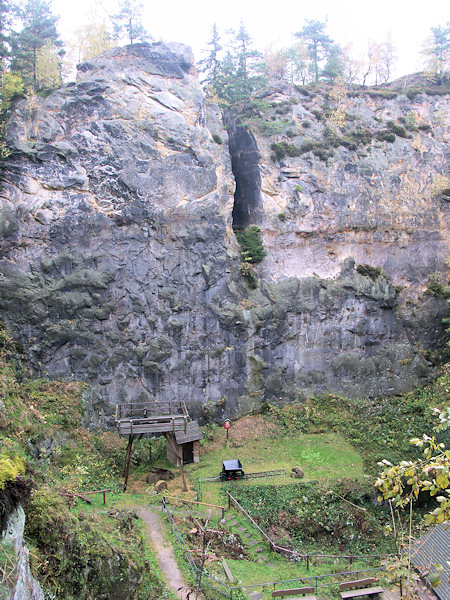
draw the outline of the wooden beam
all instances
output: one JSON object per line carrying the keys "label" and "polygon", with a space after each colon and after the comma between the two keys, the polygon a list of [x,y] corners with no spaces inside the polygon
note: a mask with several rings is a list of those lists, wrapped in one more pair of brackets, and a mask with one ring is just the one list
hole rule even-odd
{"label": "wooden beam", "polygon": [[118,425],[118,430],[120,435],[143,434],[157,433],[178,432],[184,432],[184,428],[183,425],[177,425],[173,428],[171,424],[148,424],[144,425],[136,425],[131,428],[129,425]]}
{"label": "wooden beam", "polygon": [[[125,462],[124,471],[124,492],[126,492],[128,479],[130,462],[132,453],[134,439],[136,438],[135,434],[129,435],[129,438]],[[137,436],[137,442],[141,439],[143,434],[139,434]]]}
{"label": "wooden beam", "polygon": [[130,435],[128,441],[128,442],[125,461],[124,466],[123,475],[125,478],[125,485],[124,492],[126,488],[126,482],[128,474],[129,465],[131,457],[132,450],[132,446],[134,441],[134,435]]}

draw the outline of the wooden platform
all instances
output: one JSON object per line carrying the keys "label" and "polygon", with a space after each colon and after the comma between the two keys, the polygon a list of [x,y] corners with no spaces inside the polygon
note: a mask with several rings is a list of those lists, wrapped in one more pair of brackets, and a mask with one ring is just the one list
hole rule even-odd
{"label": "wooden platform", "polygon": [[186,433],[187,428],[188,414],[184,401],[165,402],[153,401],[154,402],[133,403],[121,404],[116,407],[115,421],[119,434],[128,436],[139,434],[175,432],[182,432]]}

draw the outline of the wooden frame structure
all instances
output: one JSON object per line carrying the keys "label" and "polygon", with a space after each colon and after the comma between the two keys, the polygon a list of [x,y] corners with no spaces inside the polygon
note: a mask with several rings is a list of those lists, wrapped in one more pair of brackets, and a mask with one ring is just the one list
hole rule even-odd
{"label": "wooden frame structure", "polygon": [[130,435],[152,433],[162,433],[180,431],[186,432],[188,417],[188,413],[184,401],[174,401],[162,402],[156,401],[154,402],[129,403],[116,406],[115,421],[120,435]]}
{"label": "wooden frame structure", "polygon": [[161,433],[169,433],[182,432],[186,433],[188,420],[188,413],[184,401],[169,401],[165,402],[154,401],[150,402],[130,403],[116,405],[115,420],[119,435],[128,436],[128,443],[123,475],[124,475],[124,491],[126,491],[131,457],[135,438],[138,442],[144,434]]}

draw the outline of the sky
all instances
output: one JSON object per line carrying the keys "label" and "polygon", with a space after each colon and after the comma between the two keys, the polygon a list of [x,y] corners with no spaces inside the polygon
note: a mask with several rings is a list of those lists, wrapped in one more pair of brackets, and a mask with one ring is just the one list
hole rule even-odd
{"label": "sky", "polygon": [[[342,45],[351,44],[355,56],[365,53],[368,38],[381,42],[390,34],[397,49],[398,59],[393,71],[394,78],[422,69],[420,51],[424,41],[433,26],[443,25],[450,20],[450,3],[446,0],[315,0],[306,2],[301,0],[229,0],[218,2],[211,0],[143,0],[144,8],[143,24],[155,40],[185,43],[193,48],[196,61],[202,57],[201,50],[206,48],[213,24],[217,23],[219,34],[229,28],[237,29],[241,18],[259,50],[269,47],[275,49],[293,44],[293,33],[301,29],[304,19],[316,19],[327,22],[329,35]],[[65,42],[72,36],[74,31],[92,19],[92,11],[114,14],[117,10],[117,0],[78,0],[73,3],[66,0],[52,0],[53,12],[60,16],[59,29]]]}

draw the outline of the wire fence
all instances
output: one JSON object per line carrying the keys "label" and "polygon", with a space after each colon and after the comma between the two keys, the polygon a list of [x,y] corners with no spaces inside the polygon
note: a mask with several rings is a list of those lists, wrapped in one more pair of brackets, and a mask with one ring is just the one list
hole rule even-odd
{"label": "wire fence", "polygon": [[233,591],[237,589],[227,585],[227,584],[216,579],[204,571],[202,573],[201,571],[195,562],[189,549],[185,542],[181,533],[173,518],[173,516],[164,498],[162,500],[162,509],[171,526],[172,531],[176,538],[183,553],[184,558],[188,564],[196,582],[197,583],[201,574],[201,584],[203,588],[208,588],[208,597],[212,600],[227,598],[233,600]]}
{"label": "wire fence", "polygon": [[230,600],[237,600],[242,597],[242,592],[247,594],[258,589],[264,591],[273,591],[306,585],[314,588],[316,594],[321,590],[332,587],[337,587],[340,582],[348,578],[356,579],[372,574],[383,572],[386,569],[382,566],[371,568],[298,578],[283,580],[268,581],[259,583],[239,586],[231,586],[199,568],[193,558],[190,550],[186,544],[169,508],[163,497],[162,502],[162,509],[170,524],[184,557],[190,568],[196,584],[201,574],[201,586],[206,597],[212,600],[222,600],[226,598]]}

